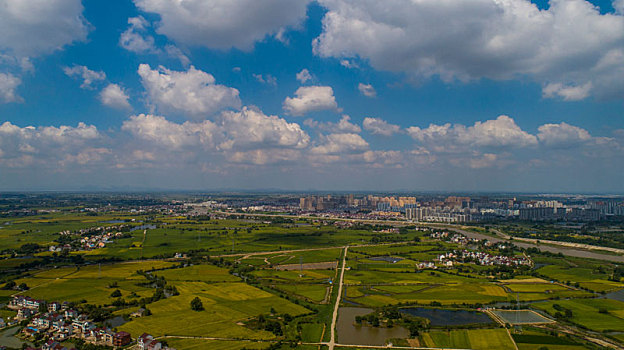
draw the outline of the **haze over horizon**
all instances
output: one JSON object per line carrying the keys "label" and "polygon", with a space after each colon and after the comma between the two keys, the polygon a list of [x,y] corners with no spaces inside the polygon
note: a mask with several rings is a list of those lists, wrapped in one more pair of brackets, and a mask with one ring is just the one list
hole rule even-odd
{"label": "haze over horizon", "polygon": [[109,2],[70,0],[0,0],[0,191],[69,191],[120,189],[186,190],[219,189],[307,191],[412,191],[590,193],[624,194],[624,0],[475,1],[273,0],[261,2],[250,0],[129,0]]}

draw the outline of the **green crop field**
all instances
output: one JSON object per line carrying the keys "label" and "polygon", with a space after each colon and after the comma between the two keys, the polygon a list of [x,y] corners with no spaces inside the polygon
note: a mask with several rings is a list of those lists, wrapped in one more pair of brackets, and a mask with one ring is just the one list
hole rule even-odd
{"label": "green crop field", "polygon": [[[258,339],[272,339],[276,336],[269,332],[249,329],[242,325],[236,324],[258,314],[268,314],[272,307],[279,313],[287,313],[293,315],[308,313],[308,310],[271,294],[243,283],[218,283],[208,284],[204,282],[178,282],[174,284],[181,294],[148,305],[153,315],[136,319],[123,325],[120,329],[130,332],[134,337],[146,332],[156,336],[167,335],[190,336],[205,336],[229,338]],[[201,298],[205,311],[193,311],[190,307],[190,302],[196,296]]]}
{"label": "green crop field", "polygon": [[453,330],[449,332],[444,331],[423,333],[422,336],[423,341],[427,347],[440,347],[485,350],[494,350],[515,349],[514,345],[505,329],[480,329],[478,330]]}
{"label": "green crop field", "polygon": [[[27,278],[17,279],[17,283],[26,283],[31,289],[20,294],[39,299],[51,301],[76,301],[85,300],[91,304],[109,304],[114,300],[109,295],[116,289],[120,289],[123,298],[134,292],[141,298],[152,294],[152,289],[135,285],[139,281],[145,281],[144,277],[137,274],[136,270],[146,270],[170,267],[173,263],[161,261],[145,261],[143,262],[122,263],[111,265],[93,265],[76,268],[61,268],[44,271]],[[108,287],[116,282],[117,287],[113,288]]]}
{"label": "green crop field", "polygon": [[511,334],[520,350],[538,350],[545,347],[549,349],[558,350],[567,350],[565,349],[577,350],[586,349],[586,347],[573,341],[570,339],[563,336],[554,336],[536,332],[529,331],[525,331],[521,334]]}
{"label": "green crop field", "polygon": [[315,342],[320,341],[321,337],[324,327],[324,325],[320,323],[303,323],[302,326],[302,330],[301,332],[302,336],[302,340],[306,342]]}
{"label": "green crop field", "polygon": [[[572,314],[571,321],[578,324],[593,330],[602,331],[607,330],[620,331],[624,331],[624,303],[615,300],[605,299],[573,299],[569,300],[560,300],[534,304],[535,307],[545,311],[552,315],[558,311],[552,306],[557,304],[564,308],[571,310]],[[600,313],[601,308],[607,313]]]}
{"label": "green crop field", "polygon": [[172,347],[177,349],[198,350],[208,349],[221,350],[226,350],[233,349],[231,350],[250,349],[248,350],[257,349],[265,349],[271,344],[264,342],[234,341],[209,340],[197,339],[166,338],[167,343]]}
{"label": "green crop field", "polygon": [[518,292],[522,293],[529,292],[538,293],[558,291],[566,291],[571,289],[562,286],[557,284],[535,283],[526,284],[516,283],[504,285],[512,291],[510,292]]}
{"label": "green crop field", "polygon": [[228,273],[228,270],[211,265],[203,264],[201,265],[196,265],[182,268],[172,269],[155,272],[156,275],[164,277],[168,281],[190,281],[213,282],[227,282],[240,281],[240,278],[232,275]]}
{"label": "green crop field", "polygon": [[277,284],[272,286],[273,288],[289,293],[296,295],[301,296],[313,302],[321,302],[325,299],[329,285],[325,284]]}
{"label": "green crop field", "polygon": [[269,282],[273,281],[283,283],[298,283],[302,282],[307,283],[328,283],[328,280],[335,280],[336,270],[305,270],[302,275],[298,270],[292,270],[288,271],[282,270],[265,269],[263,270],[258,270],[253,272],[253,275]]}
{"label": "green crop field", "polygon": [[[18,293],[50,301],[69,301],[103,305],[117,316],[127,316],[145,303],[152,315],[132,319],[118,328],[130,332],[134,337],[145,332],[161,337],[177,349],[265,349],[281,339],[287,340],[281,349],[290,348],[290,341],[316,342],[330,339],[328,326],[331,321],[340,269],[311,266],[289,271],[277,270],[276,266],[341,261],[342,246],[349,245],[341,306],[353,303],[373,309],[382,317],[390,305],[441,305],[455,309],[471,310],[494,302],[539,301],[531,304],[553,316],[559,311],[558,323],[570,322],[603,334],[593,333],[595,337],[606,336],[624,341],[620,334],[608,331],[624,332],[624,303],[607,299],[586,290],[605,292],[624,288],[624,283],[610,280],[617,272],[614,264],[537,252],[529,254],[538,268],[478,264],[458,261],[451,267],[445,267],[435,260],[440,254],[459,249],[476,249],[493,254],[509,254],[494,246],[462,245],[434,240],[410,228],[399,233],[381,232],[389,226],[373,224],[342,229],[328,220],[256,217],[237,220],[154,213],[146,215],[53,212],[48,214],[5,219],[10,223],[0,225],[0,269],[2,282],[16,282],[0,290],[0,301],[6,302],[11,295]],[[446,331],[420,330],[420,346],[484,349],[515,349],[506,329],[467,329],[450,326]],[[75,250],[68,254],[48,251],[47,246],[73,240],[74,248],[81,236],[61,237],[58,232],[100,226],[114,226],[117,219],[130,226],[151,225],[144,236],[142,228],[129,233],[130,237],[117,239],[103,248],[87,251]],[[582,349],[582,345],[547,335],[557,329],[557,324],[544,324],[545,332],[514,335],[520,349]],[[269,320],[278,320],[284,333],[278,336],[256,318],[261,314]],[[154,276],[165,279],[167,286],[174,286],[180,295],[167,290],[156,298],[150,298],[163,284],[154,283]],[[191,311],[190,302],[196,296],[203,302],[204,311]],[[424,261],[437,262],[437,269],[419,269],[417,264]],[[110,296],[117,288],[124,300],[133,302],[131,307]],[[395,319],[394,326],[407,326],[415,320]],[[10,317],[15,312],[0,308],[0,317]],[[185,258],[167,262],[175,253],[185,253]],[[25,282],[30,289],[20,292],[14,287]],[[402,258],[394,263],[378,258],[387,256]],[[41,247],[29,250],[25,243],[38,243]],[[394,345],[406,345],[407,339],[396,339]],[[316,349],[320,346],[299,346],[293,349]],[[222,340],[183,337],[218,337]],[[136,270],[150,271],[146,276]]]}
{"label": "green crop field", "polygon": [[597,292],[602,292],[624,288],[624,283],[612,281],[608,281],[609,274],[592,268],[576,267],[566,267],[558,265],[549,265],[536,270],[540,273],[550,278],[565,282],[565,281],[578,282],[580,286]]}

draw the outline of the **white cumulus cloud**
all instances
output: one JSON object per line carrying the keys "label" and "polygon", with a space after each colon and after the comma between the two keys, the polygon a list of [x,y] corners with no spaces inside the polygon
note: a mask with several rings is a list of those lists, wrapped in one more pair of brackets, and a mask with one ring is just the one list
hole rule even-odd
{"label": "white cumulus cloud", "polygon": [[341,119],[337,123],[329,122],[319,122],[312,119],[305,119],[304,124],[310,127],[329,132],[354,133],[360,133],[362,129],[358,125],[351,122],[351,118],[347,115],[343,115]]}
{"label": "white cumulus cloud", "polygon": [[339,111],[338,105],[333,94],[333,89],[328,86],[304,86],[298,88],[295,92],[295,97],[287,97],[283,103],[283,108],[287,114],[294,116],[302,116],[310,112],[325,110],[334,110]]}
{"label": "white cumulus cloud", "polygon": [[165,45],[164,50],[158,48],[153,37],[149,32],[152,26],[143,16],[130,17],[128,20],[129,28],[120,35],[119,44],[120,46],[129,51],[139,54],[165,54],[173,58],[178,59],[183,66],[187,67],[190,63],[190,59],[177,47],[171,44]]}
{"label": "white cumulus cloud", "polygon": [[374,88],[371,84],[367,84],[359,83],[358,88],[358,89],[362,95],[363,94],[364,96],[372,98],[372,97],[376,97],[377,94],[375,89]]}
{"label": "white cumulus cloud", "polygon": [[275,147],[294,148],[303,148],[307,146],[309,142],[309,137],[301,128],[299,124],[295,123],[288,123],[285,119],[274,116],[267,116],[259,110],[255,108],[244,107],[240,112],[227,111],[222,113],[220,125],[227,139],[219,145],[222,149],[238,148],[271,148]]}
{"label": "white cumulus cloud", "polygon": [[[586,0],[550,0],[548,9],[541,10],[529,0],[417,0],[321,0],[320,3],[328,9],[323,19],[323,32],[313,41],[313,50],[318,56],[344,59],[358,58],[366,60],[376,69],[406,73],[420,79],[438,76],[444,81],[481,79],[509,80],[526,75],[541,84],[562,84],[568,88],[561,91],[561,97],[574,100],[590,93],[597,96],[621,98],[624,94],[624,60],[616,60],[624,48],[624,17],[621,12],[602,14],[596,6]],[[614,4],[617,10],[622,8],[619,1]]]}
{"label": "white cumulus cloud", "polygon": [[613,6],[617,14],[624,15],[624,0],[613,0]]}
{"label": "white cumulus cloud", "polygon": [[382,119],[378,118],[366,117],[363,121],[363,128],[371,133],[386,136],[390,136],[396,133],[400,132],[400,127],[397,125],[391,124]]}
{"label": "white cumulus cloud", "polygon": [[335,155],[345,153],[356,153],[368,150],[369,145],[359,134],[351,133],[335,133],[322,136],[320,141],[322,142],[309,150],[313,154],[331,154]]}
{"label": "white cumulus cloud", "polygon": [[129,51],[137,53],[154,53],[159,51],[156,47],[154,38],[146,33],[147,28],[150,27],[150,23],[142,16],[134,17],[128,19],[129,28],[122,33],[119,40],[119,45]]}
{"label": "white cumulus cloud", "polygon": [[21,83],[21,79],[9,73],[0,73],[0,103],[23,102],[23,99],[17,94],[16,89]]}
{"label": "white cumulus cloud", "polygon": [[548,146],[568,146],[582,143],[593,139],[587,130],[563,122],[558,124],[545,124],[539,127],[537,136],[540,142]]}
{"label": "white cumulus cloud", "polygon": [[109,84],[102,90],[99,96],[101,103],[107,106],[118,109],[130,109],[131,107],[128,101],[129,97],[124,90],[117,84]]}
{"label": "white cumulus cloud", "polygon": [[21,57],[36,56],[52,52],[76,41],[85,41],[90,25],[82,15],[83,9],[81,0],[0,0],[0,49],[0,53]]}
{"label": "white cumulus cloud", "polygon": [[157,147],[165,153],[172,151],[191,151],[194,155],[199,150],[204,154],[221,154],[226,156],[227,160],[239,163],[246,162],[257,164],[263,164],[286,160],[299,155],[301,150],[308,146],[310,139],[297,123],[289,123],[285,120],[276,116],[268,116],[256,108],[250,107],[243,107],[240,112],[228,111],[222,112],[214,121],[206,120],[199,122],[187,121],[182,124],[170,121],[161,116],[148,115],[142,114],[131,117],[123,123],[122,130],[127,131],[137,138],[148,143],[150,147]]}
{"label": "white cumulus cloud", "polygon": [[106,78],[106,74],[102,71],[95,71],[91,70],[85,66],[79,65],[75,65],[71,67],[63,67],[63,70],[66,75],[72,78],[82,80],[80,87],[84,89],[94,89],[93,83],[107,79]]}
{"label": "white cumulus cloud", "polygon": [[176,150],[191,146],[199,146],[204,149],[214,147],[214,139],[218,132],[218,128],[213,122],[206,120],[202,122],[198,123],[188,121],[181,124],[170,121],[161,116],[141,114],[129,117],[131,118],[123,122],[122,130],[132,133],[134,136],[158,146],[168,149]]}
{"label": "white cumulus cloud", "polygon": [[68,157],[76,156],[94,144],[101,136],[96,127],[81,122],[76,127],[68,126],[42,126],[36,127],[32,126],[20,127],[9,122],[4,122],[0,127],[0,164],[10,167],[25,167],[35,163],[46,165],[54,165]]}
{"label": "white cumulus cloud", "polygon": [[160,15],[161,20],[157,25],[157,32],[164,35],[177,42],[186,45],[223,49],[237,48],[243,50],[251,50],[255,42],[262,40],[268,36],[278,36],[283,40],[284,29],[298,27],[305,17],[308,0],[268,0],[264,1],[248,0],[134,0],[136,6],[143,11]]}
{"label": "white cumulus cloud", "polygon": [[501,115],[496,119],[483,122],[477,121],[474,125],[467,127],[460,124],[451,125],[451,124],[438,125],[432,124],[428,128],[411,127],[407,129],[408,134],[417,141],[439,149],[443,149],[449,147],[466,146],[477,147],[502,147],[517,148],[537,145],[537,137],[522,130],[510,116]]}
{"label": "white cumulus cloud", "polygon": [[575,85],[565,85],[561,83],[551,83],[544,86],[542,90],[542,94],[544,98],[552,98],[559,97],[566,101],[576,101],[584,99],[589,96],[593,83],[589,82],[579,86]]}
{"label": "white cumulus cloud", "polygon": [[308,81],[312,80],[313,77],[312,76],[308,69],[303,69],[298,73],[296,74],[296,78],[301,84],[305,84]]}
{"label": "white cumulus cloud", "polygon": [[172,71],[161,66],[153,71],[148,64],[140,64],[138,71],[142,83],[146,90],[151,101],[162,111],[179,111],[193,117],[201,118],[227,108],[240,108],[241,104],[238,90],[222,85],[215,84],[215,80],[212,75],[197,69],[191,65],[188,71]]}
{"label": "white cumulus cloud", "polygon": [[272,86],[276,86],[277,84],[277,79],[273,76],[269,74],[264,74],[266,75],[260,74],[252,74],[255,79],[260,83]]}

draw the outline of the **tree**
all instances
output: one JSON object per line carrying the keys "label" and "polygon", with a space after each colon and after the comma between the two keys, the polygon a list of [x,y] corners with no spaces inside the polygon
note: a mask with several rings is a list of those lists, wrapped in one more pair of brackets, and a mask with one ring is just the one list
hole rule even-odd
{"label": "tree", "polygon": [[110,296],[114,298],[117,298],[122,296],[121,290],[117,289],[116,290],[112,292]]}
{"label": "tree", "polygon": [[48,303],[44,301],[39,304],[38,312],[39,311],[40,313],[44,313],[48,311]]}
{"label": "tree", "polygon": [[7,290],[14,289],[16,285],[16,282],[14,281],[10,281],[5,284],[2,289]]}
{"label": "tree", "polygon": [[196,311],[200,311],[204,310],[203,304],[200,299],[199,297],[195,297],[191,302],[190,305],[192,310]]}

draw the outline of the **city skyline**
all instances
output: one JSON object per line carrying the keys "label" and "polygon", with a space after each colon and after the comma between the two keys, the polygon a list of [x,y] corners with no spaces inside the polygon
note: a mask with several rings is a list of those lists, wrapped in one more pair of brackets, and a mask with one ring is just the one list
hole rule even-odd
{"label": "city skyline", "polygon": [[56,0],[42,4],[31,1],[0,0],[0,123],[0,191],[182,190],[401,191],[556,193],[624,193],[624,38],[624,0],[456,1],[387,2],[338,0],[302,1],[181,1],[130,0],[115,2]]}

